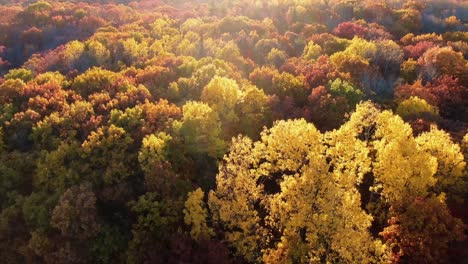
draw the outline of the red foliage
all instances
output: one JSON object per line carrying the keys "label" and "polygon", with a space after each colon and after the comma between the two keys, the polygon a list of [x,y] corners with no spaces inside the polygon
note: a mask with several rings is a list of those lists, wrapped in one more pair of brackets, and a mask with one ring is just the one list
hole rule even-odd
{"label": "red foliage", "polygon": [[334,34],[340,37],[351,39],[356,36],[362,38],[367,38],[369,31],[369,29],[357,23],[351,21],[347,21],[347,22],[340,23],[333,31]]}
{"label": "red foliage", "polygon": [[142,105],[144,112],[144,116],[145,124],[142,130],[144,134],[150,134],[155,132],[159,130],[164,130],[166,124],[167,125],[169,120],[176,120],[182,118],[182,110],[175,105],[170,103],[166,100],[163,99],[156,103],[156,104],[148,102]]}
{"label": "red foliage", "polygon": [[328,56],[324,55],[318,58],[314,64],[310,67],[308,71],[305,75],[306,82],[310,88],[314,88],[322,85],[326,85],[329,80],[333,80],[337,78],[339,74],[335,69]]}
{"label": "red foliage", "polygon": [[416,96],[425,100],[430,104],[438,107],[441,116],[445,118],[467,122],[468,120],[468,108],[466,107],[468,104],[468,89],[460,83],[459,79],[448,75],[443,75],[430,82],[423,86],[421,81],[418,81],[411,85],[409,84],[405,84],[398,87],[395,91],[395,96],[399,102],[412,96]]}
{"label": "red foliage", "polygon": [[446,205],[437,198],[417,198],[408,205],[400,206],[400,208],[393,207],[389,210],[394,216],[390,218],[389,222],[390,226],[386,227],[383,232],[380,233],[392,248],[392,261],[395,263],[440,263],[447,258],[447,251],[449,243],[454,240],[463,240],[465,227],[462,222],[451,215]]}
{"label": "red foliage", "polygon": [[430,104],[433,105],[437,105],[438,99],[423,86],[422,82],[419,80],[412,84],[405,84],[398,86],[395,90],[395,97],[398,102],[400,102],[411,97],[411,96],[415,96],[425,100]]}
{"label": "red foliage", "polygon": [[434,125],[434,122],[421,118],[418,118],[414,120],[410,120],[409,123],[411,125],[413,132],[413,133],[415,136],[421,134],[421,133],[430,131],[432,125]]}
{"label": "red foliage", "polygon": [[427,50],[431,48],[436,47],[436,44],[432,42],[428,41],[421,41],[423,42],[419,42],[413,45],[408,45],[404,47],[404,50],[406,58],[411,58],[416,59],[423,55]]}
{"label": "red foliage", "polygon": [[351,110],[347,102],[346,98],[339,96],[332,96],[327,90],[324,86],[319,86],[314,88],[308,98],[309,104],[303,108],[303,115],[306,120],[313,122],[316,127],[323,131],[326,131],[334,129],[340,126],[343,122],[345,118],[345,114]]}
{"label": "red foliage", "polygon": [[428,91],[437,98],[437,105],[439,108],[441,115],[447,118],[461,121],[468,122],[468,88],[462,85],[459,81],[459,79],[447,75],[443,75],[431,82],[426,85]]}
{"label": "red foliage", "polygon": [[249,80],[258,87],[263,89],[267,94],[271,94],[270,91],[273,90],[273,77],[279,72],[275,69],[266,67],[261,67],[263,68],[258,68],[253,71],[249,76]]}
{"label": "red foliage", "polygon": [[24,102],[21,107],[23,109],[31,109],[42,115],[43,117],[53,112],[58,111],[58,112],[62,111],[67,104],[73,100],[74,92],[65,90],[57,83],[52,82],[39,85],[34,83],[26,86],[21,92],[21,95]]}

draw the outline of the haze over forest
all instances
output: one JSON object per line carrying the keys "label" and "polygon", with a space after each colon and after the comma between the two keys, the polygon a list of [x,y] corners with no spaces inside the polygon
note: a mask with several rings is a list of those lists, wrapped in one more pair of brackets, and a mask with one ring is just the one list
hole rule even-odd
{"label": "haze over forest", "polygon": [[468,1],[458,0],[268,0],[196,1],[171,0],[113,1],[0,0],[0,262],[8,264],[151,263],[454,263],[468,263]]}

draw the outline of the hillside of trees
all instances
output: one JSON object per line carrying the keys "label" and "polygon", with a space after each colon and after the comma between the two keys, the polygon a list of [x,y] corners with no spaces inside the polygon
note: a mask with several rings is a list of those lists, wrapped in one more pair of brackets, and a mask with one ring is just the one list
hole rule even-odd
{"label": "hillside of trees", "polygon": [[0,0],[0,262],[8,264],[151,263],[466,263],[468,256],[468,1],[458,0],[239,0],[229,1],[131,0]]}

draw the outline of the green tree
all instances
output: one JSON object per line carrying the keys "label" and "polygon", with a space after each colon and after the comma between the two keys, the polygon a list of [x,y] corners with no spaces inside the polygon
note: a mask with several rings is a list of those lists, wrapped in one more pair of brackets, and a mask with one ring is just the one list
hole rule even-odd
{"label": "green tree", "polygon": [[235,107],[241,95],[238,84],[233,80],[227,78],[221,77],[216,76],[204,88],[201,95],[201,101],[211,106],[209,107],[218,114],[226,134],[226,138],[230,138],[235,132],[236,126],[239,119],[235,111]]}
{"label": "green tree", "polygon": [[110,185],[118,183],[133,175],[137,160],[136,153],[130,152],[131,147],[133,140],[127,132],[122,128],[111,125],[107,127],[101,127],[95,132],[91,133],[81,146],[81,155],[87,165],[83,168],[87,170],[89,179],[99,186],[103,183],[107,185]]}
{"label": "green tree", "polygon": [[117,79],[119,74],[110,71],[99,68],[92,68],[84,73],[76,77],[73,82],[71,88],[72,89],[83,96],[86,97],[94,93],[105,91],[110,91],[112,88],[112,86]]}
{"label": "green tree", "polygon": [[329,81],[329,88],[331,93],[336,96],[342,96],[346,98],[349,104],[349,105],[354,106],[353,107],[363,99],[364,95],[361,90],[352,86],[351,84],[338,78],[333,81]]}
{"label": "green tree", "polygon": [[396,110],[396,113],[404,119],[417,117],[423,115],[423,114],[427,114],[435,116],[438,116],[438,111],[437,107],[432,106],[423,99],[418,98],[418,97],[413,96],[401,102],[398,106]]}
{"label": "green tree", "polygon": [[205,153],[213,157],[221,157],[225,150],[225,144],[221,137],[221,133],[222,129],[218,113],[205,103],[193,102],[188,102],[183,107],[183,117],[181,122],[177,123],[180,127],[180,132],[184,139],[184,143],[189,153]]}
{"label": "green tree", "polygon": [[32,71],[29,70],[24,68],[20,68],[16,69],[13,69],[11,70],[4,76],[6,80],[11,79],[17,79],[22,80],[25,84],[34,78]]}
{"label": "green tree", "polygon": [[310,41],[304,49],[302,56],[307,60],[316,60],[319,56],[323,54],[322,48],[318,45],[316,44],[312,41]]}

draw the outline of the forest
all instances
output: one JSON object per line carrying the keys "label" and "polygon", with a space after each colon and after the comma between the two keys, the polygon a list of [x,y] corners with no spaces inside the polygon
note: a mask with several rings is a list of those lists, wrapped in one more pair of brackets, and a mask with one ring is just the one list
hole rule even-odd
{"label": "forest", "polygon": [[0,262],[5,264],[158,263],[291,263],[295,263],[403,263],[468,263],[468,2],[463,0],[31,0],[0,0]]}

